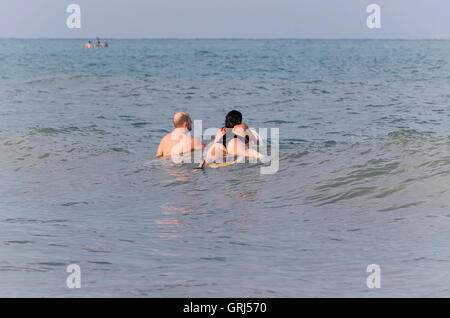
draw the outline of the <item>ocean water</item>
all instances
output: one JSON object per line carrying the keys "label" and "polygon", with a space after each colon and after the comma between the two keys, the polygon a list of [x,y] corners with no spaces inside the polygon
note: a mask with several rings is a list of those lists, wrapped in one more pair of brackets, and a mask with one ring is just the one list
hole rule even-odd
{"label": "ocean water", "polygon": [[[450,296],[450,41],[290,40],[109,40],[109,49],[84,49],[84,40],[0,40],[0,296],[131,297],[333,297]],[[203,120],[203,127],[221,127],[226,113],[233,108],[241,111],[248,126],[259,128],[280,128],[279,169],[275,174],[261,175],[259,164],[244,164],[214,169],[194,170],[195,164],[176,165],[167,160],[153,159],[159,140],[172,129],[171,118],[176,111],[188,111],[193,119]],[[369,289],[366,284],[368,264],[378,264],[381,269],[381,289]],[[68,289],[66,266],[77,263],[81,269],[81,289]]]}

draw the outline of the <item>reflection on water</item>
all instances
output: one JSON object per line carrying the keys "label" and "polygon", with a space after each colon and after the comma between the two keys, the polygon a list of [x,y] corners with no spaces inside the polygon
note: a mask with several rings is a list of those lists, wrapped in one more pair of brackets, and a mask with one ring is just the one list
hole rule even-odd
{"label": "reflection on water", "polygon": [[252,191],[248,192],[245,192],[233,194],[233,196],[240,198],[244,201],[247,202],[254,202],[256,197],[257,191]]}
{"label": "reflection on water", "polygon": [[178,213],[188,213],[194,211],[190,208],[186,207],[179,207],[171,205],[165,204],[164,203],[161,207],[163,216],[164,215],[169,215]]}
{"label": "reflection on water", "polygon": [[175,163],[169,159],[160,159],[162,163],[162,166],[167,173],[175,178],[175,180],[171,182],[169,182],[169,186],[172,182],[181,181],[188,181],[190,177],[191,176],[195,174],[200,170],[196,169],[195,168],[195,164],[185,164]]}
{"label": "reflection on water", "polygon": [[[172,238],[172,239],[180,237],[182,231],[186,230],[189,226],[186,222],[179,219],[177,214],[180,214],[192,212],[192,209],[185,207],[179,207],[171,205],[163,204],[161,207],[161,213],[164,218],[156,218],[155,223],[160,226],[158,228],[158,233],[159,237],[164,238]],[[172,216],[174,217],[167,217]]]}

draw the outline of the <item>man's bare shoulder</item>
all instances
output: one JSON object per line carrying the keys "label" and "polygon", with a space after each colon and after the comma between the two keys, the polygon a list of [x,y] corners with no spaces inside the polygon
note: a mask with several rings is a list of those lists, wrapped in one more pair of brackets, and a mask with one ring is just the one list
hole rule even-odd
{"label": "man's bare shoulder", "polygon": [[165,150],[167,143],[168,138],[170,138],[170,133],[162,137],[162,138],[159,144],[155,157],[160,157],[165,155]]}
{"label": "man's bare shoulder", "polygon": [[161,139],[161,142],[164,142],[168,140],[171,140],[172,134],[172,132],[168,133]]}

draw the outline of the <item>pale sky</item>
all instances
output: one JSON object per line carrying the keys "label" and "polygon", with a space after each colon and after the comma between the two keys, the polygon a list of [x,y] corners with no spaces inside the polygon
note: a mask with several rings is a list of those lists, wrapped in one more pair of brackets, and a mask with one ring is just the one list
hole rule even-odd
{"label": "pale sky", "polygon": [[[443,38],[450,39],[450,0],[263,0],[0,0],[0,38],[10,37],[21,38],[91,38],[97,36],[104,38],[373,38],[420,39]],[[381,7],[381,29],[369,29],[366,25],[367,16],[366,7],[373,2]],[[69,15],[66,11],[67,6],[72,3],[79,4],[81,8],[81,29],[67,29],[66,20]]]}

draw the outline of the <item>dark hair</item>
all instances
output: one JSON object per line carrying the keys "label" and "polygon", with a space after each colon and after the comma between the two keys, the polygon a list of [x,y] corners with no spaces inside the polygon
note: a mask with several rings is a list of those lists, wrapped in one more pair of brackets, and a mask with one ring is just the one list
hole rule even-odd
{"label": "dark hair", "polygon": [[233,127],[242,123],[242,113],[238,112],[240,111],[232,110],[226,115],[225,120],[225,128],[235,128]]}

